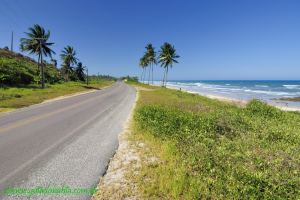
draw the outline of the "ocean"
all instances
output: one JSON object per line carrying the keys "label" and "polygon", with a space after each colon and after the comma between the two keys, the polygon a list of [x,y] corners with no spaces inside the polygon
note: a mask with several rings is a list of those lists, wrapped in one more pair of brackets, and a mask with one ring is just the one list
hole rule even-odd
{"label": "ocean", "polygon": [[[278,99],[288,97],[300,97],[300,81],[272,80],[232,80],[221,81],[221,80],[214,81],[214,80],[209,81],[207,80],[203,81],[199,80],[187,81],[184,80],[180,81],[168,81],[166,86],[180,88],[184,90],[205,95],[212,95],[222,97],[229,98],[237,100],[248,101],[252,99],[258,99],[267,103],[280,106],[286,106],[296,108],[300,108],[300,102],[283,101]],[[154,85],[161,85],[161,81],[155,81]]]}

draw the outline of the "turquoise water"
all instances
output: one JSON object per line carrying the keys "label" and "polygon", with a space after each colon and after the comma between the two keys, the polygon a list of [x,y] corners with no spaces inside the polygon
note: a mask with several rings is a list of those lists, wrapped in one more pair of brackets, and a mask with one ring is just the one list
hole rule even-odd
{"label": "turquoise water", "polygon": [[[181,88],[185,90],[202,94],[221,96],[238,100],[244,100],[259,99],[267,102],[273,104],[283,105],[287,106],[300,108],[300,102],[294,102],[276,100],[283,97],[300,97],[300,81],[288,81],[284,80],[280,81],[276,80],[270,80],[266,81],[260,80],[259,81],[253,80],[232,80],[220,81],[222,80],[214,81],[215,80],[207,81],[203,81],[199,80],[189,81],[182,80],[180,81],[168,81],[167,85],[173,87]],[[161,84],[158,81],[154,84]]]}

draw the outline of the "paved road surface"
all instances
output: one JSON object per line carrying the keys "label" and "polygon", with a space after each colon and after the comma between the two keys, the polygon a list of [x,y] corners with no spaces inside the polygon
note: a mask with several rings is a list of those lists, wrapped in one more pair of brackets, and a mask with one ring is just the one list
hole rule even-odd
{"label": "paved road surface", "polygon": [[[67,186],[73,188],[88,188],[96,185],[100,177],[105,171],[110,158],[112,157],[118,145],[118,135],[122,130],[134,103],[136,93],[135,89],[121,82],[119,82],[109,88],[60,100],[36,105],[10,113],[0,115],[0,181],[1,197],[5,199],[27,199],[27,197],[9,197],[3,194],[4,188],[13,187],[33,188],[38,187],[58,187]],[[60,196],[46,195],[34,196],[30,199],[88,199],[90,195],[69,195],[65,194]]]}

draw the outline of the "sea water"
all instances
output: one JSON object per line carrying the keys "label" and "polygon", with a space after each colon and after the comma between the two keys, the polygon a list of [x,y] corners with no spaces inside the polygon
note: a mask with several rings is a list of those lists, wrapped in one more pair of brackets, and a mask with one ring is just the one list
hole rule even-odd
{"label": "sea water", "polygon": [[[266,102],[272,104],[291,107],[300,108],[300,102],[295,102],[278,100],[281,98],[287,98],[300,97],[300,81],[274,80],[216,80],[204,80],[206,81],[196,80],[190,81],[184,80],[179,81],[168,81],[167,86],[179,88],[192,92],[207,95],[211,95],[239,100],[244,101],[248,101],[252,99],[258,99]],[[161,85],[161,81],[155,81],[155,85]]]}

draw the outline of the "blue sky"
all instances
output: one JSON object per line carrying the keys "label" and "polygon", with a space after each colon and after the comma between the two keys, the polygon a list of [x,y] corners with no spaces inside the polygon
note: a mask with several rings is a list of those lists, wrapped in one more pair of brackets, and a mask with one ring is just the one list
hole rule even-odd
{"label": "blue sky", "polygon": [[[77,50],[78,56],[83,63],[89,67],[90,72],[117,76],[128,75],[139,75],[138,61],[144,51],[144,46],[150,42],[158,49],[164,41],[174,44],[180,57],[179,64],[175,65],[168,75],[170,79],[192,80],[237,79],[300,79],[300,1],[296,0],[181,0],[89,0],[25,0],[1,0],[0,11],[0,47],[9,46],[11,30],[15,31],[15,49],[19,49],[18,44],[25,31],[36,22],[51,31],[51,41],[55,42],[56,59],[59,59],[59,55],[62,48],[67,45],[72,45]],[[161,79],[163,74],[159,65],[155,69],[155,79]]]}

